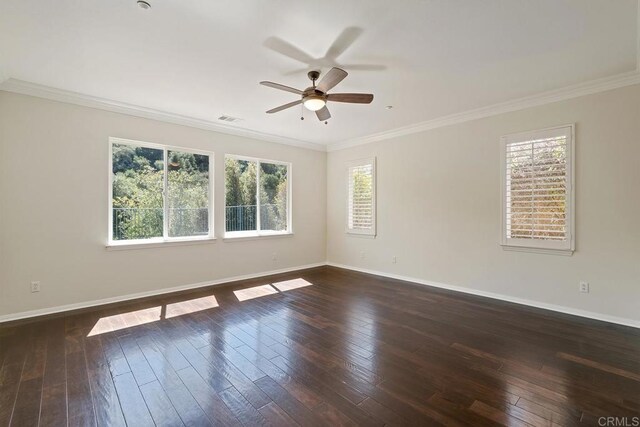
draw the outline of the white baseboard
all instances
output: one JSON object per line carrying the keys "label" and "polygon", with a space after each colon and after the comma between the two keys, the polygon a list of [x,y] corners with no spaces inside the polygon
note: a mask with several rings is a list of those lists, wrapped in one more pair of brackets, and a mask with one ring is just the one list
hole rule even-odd
{"label": "white baseboard", "polygon": [[414,283],[439,288],[490,298],[533,307],[601,321],[628,326],[636,328],[640,328],[640,321],[632,319],[618,317],[600,313],[582,310],[569,307],[535,301],[496,293],[477,290],[470,288],[429,281],[421,279],[373,270],[335,263],[327,261],[327,265],[340,268],[370,274]]}
{"label": "white baseboard", "polygon": [[57,313],[98,306],[113,303],[160,295],[174,292],[224,284],[237,281],[246,280],[272,275],[325,266],[325,262],[316,263],[262,272],[245,275],[224,278],[208,281],[149,291],[95,300],[40,309],[16,313],[0,316],[0,323]]}
{"label": "white baseboard", "polygon": [[74,310],[154,296],[181,291],[225,284],[231,282],[296,271],[328,265],[335,267],[404,281],[463,293],[485,297],[557,312],[636,328],[640,328],[640,321],[632,319],[624,318],[552,304],[545,303],[496,293],[477,290],[470,288],[429,281],[421,279],[374,270],[362,268],[331,262],[320,262],[311,264],[238,276],[224,278],[192,284],[185,285],[96,300],[47,308],[16,313],[0,316],[0,323]]}

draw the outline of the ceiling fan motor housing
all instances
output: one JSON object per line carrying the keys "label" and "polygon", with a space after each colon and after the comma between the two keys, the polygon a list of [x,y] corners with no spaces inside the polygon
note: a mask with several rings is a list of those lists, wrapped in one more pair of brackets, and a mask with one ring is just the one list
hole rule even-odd
{"label": "ceiling fan motor housing", "polygon": [[314,87],[308,87],[302,94],[302,99],[304,106],[308,109],[312,111],[316,111],[323,107],[326,103],[327,96],[322,91],[318,90]]}

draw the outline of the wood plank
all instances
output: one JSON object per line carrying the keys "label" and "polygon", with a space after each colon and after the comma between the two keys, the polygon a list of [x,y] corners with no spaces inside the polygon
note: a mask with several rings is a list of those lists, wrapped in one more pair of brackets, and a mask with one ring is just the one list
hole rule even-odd
{"label": "wood plank", "polygon": [[213,420],[224,425],[239,425],[240,423],[214,389],[199,375],[194,368],[190,367],[181,370],[177,372],[184,383],[209,419]]}
{"label": "wood plank", "polygon": [[163,389],[157,381],[152,381],[154,382],[147,383],[139,387],[151,415],[156,426],[185,426],[170,400]]}
{"label": "wood plank", "polygon": [[154,422],[143,397],[132,373],[126,373],[113,378],[118,395],[120,403],[127,425],[144,426],[154,426]]}

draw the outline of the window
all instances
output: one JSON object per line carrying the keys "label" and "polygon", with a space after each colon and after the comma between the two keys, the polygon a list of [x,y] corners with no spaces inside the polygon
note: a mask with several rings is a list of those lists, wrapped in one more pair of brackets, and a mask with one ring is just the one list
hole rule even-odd
{"label": "window", "polygon": [[290,164],[282,162],[245,158],[234,156],[226,156],[225,161],[225,237],[245,237],[291,233]]}
{"label": "window", "polygon": [[375,236],[376,232],[376,226],[375,209],[376,205],[375,196],[376,189],[375,166],[375,158],[371,158],[349,163],[348,168],[348,191],[347,214],[347,233]]}
{"label": "window", "polygon": [[572,125],[502,137],[502,163],[503,167],[502,188],[502,245],[507,248],[571,254],[574,248],[573,216],[574,212],[573,193],[573,172],[574,128]]}
{"label": "window", "polygon": [[110,141],[110,186],[109,245],[162,242],[169,241],[207,239],[212,238],[211,203],[212,197],[211,172],[213,168],[213,154],[113,138]]}

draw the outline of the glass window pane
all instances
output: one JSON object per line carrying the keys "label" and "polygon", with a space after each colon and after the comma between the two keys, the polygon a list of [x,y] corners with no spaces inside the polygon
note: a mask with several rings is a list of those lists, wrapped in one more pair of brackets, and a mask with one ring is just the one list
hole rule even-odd
{"label": "glass window pane", "polygon": [[256,175],[257,167],[257,162],[227,158],[225,160],[225,181],[226,195],[225,212],[226,232],[243,231],[257,231],[256,205],[257,181]]}
{"label": "glass window pane", "polygon": [[122,240],[143,239],[163,236],[163,200],[162,196],[164,175],[163,150],[122,144],[112,144],[112,181],[113,185],[112,200],[113,227],[112,232],[112,240]]}
{"label": "glass window pane", "polygon": [[286,231],[287,227],[288,167],[284,165],[260,162],[260,226],[262,231]]}
{"label": "glass window pane", "polygon": [[168,229],[169,237],[206,236],[209,232],[209,156],[170,150],[167,154],[168,158],[167,173],[167,199]]}

